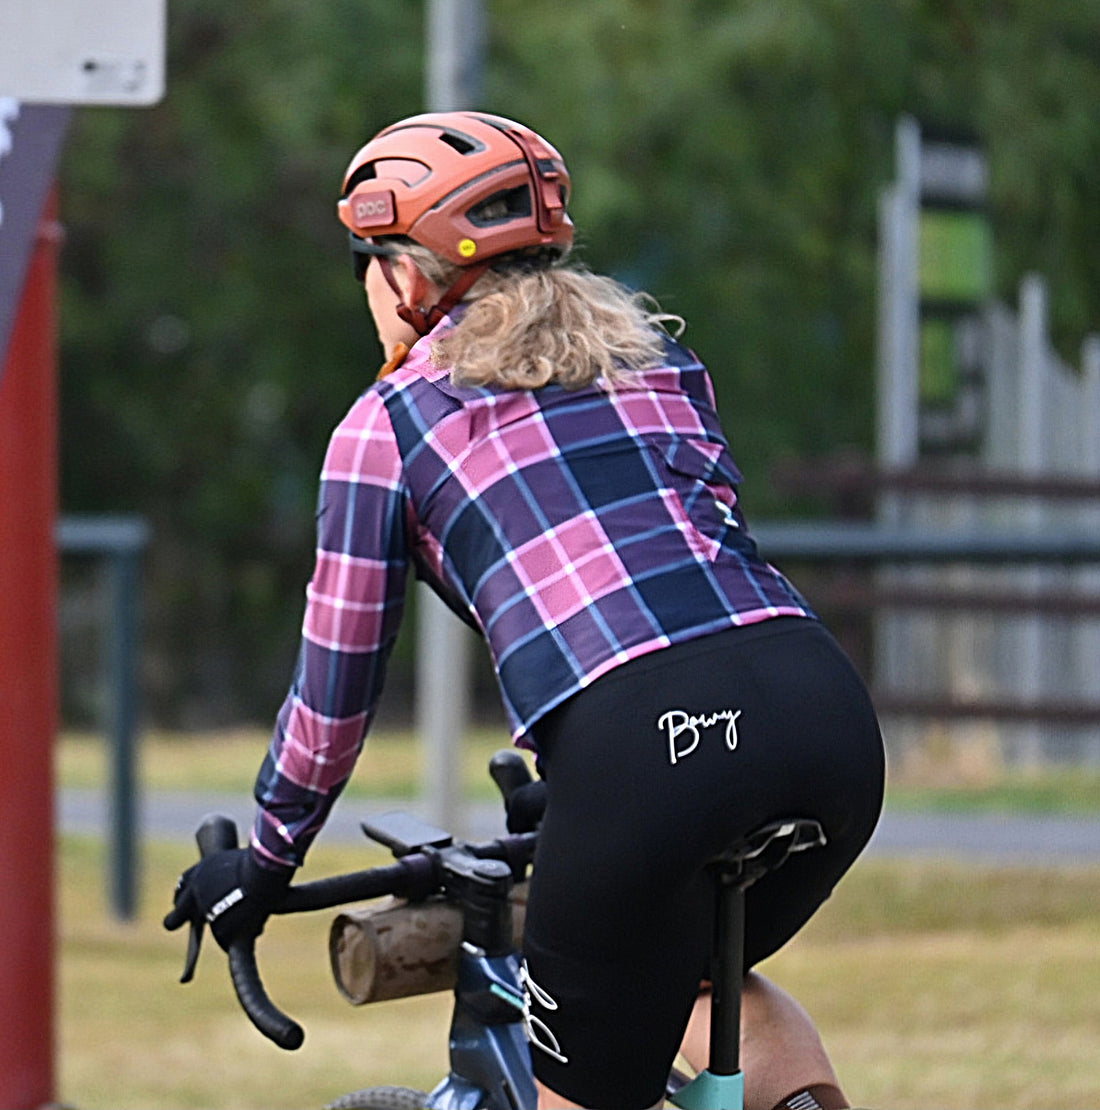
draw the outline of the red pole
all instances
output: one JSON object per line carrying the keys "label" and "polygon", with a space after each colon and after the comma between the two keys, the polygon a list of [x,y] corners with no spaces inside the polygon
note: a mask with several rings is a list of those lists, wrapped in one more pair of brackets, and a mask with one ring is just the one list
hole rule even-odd
{"label": "red pole", "polygon": [[0,754],[0,811],[5,829],[0,851],[0,1106],[14,1110],[42,1107],[54,1099],[54,920],[53,749],[57,723],[57,663],[56,656],[57,562],[54,534],[57,505],[57,410],[56,275],[58,244],[56,189],[45,206],[0,381]]}

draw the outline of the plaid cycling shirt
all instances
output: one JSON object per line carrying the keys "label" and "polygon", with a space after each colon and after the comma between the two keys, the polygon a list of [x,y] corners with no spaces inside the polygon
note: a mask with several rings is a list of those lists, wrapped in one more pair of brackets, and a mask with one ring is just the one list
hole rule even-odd
{"label": "plaid cycling shirt", "polygon": [[740,477],[720,428],[708,373],[691,352],[668,339],[665,365],[639,373],[622,386],[512,391],[457,387],[430,359],[430,344],[446,321],[415,346],[402,367],[365,391],[333,433],[321,476],[316,567],[309,587],[298,666],[255,788],[259,808],[252,847],[270,863],[299,863],[353,769],[379,697],[387,659],[401,620],[410,564],[487,640],[516,742],[529,746],[528,730],[545,713],[604,673],[635,657],[694,637],[783,615],[812,616],[805,602],[777,571],[760,559],[740,512],[736,492]]}

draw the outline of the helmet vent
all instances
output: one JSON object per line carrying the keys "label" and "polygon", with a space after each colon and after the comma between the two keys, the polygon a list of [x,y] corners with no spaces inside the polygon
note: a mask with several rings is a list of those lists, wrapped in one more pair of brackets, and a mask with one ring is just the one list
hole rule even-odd
{"label": "helmet vent", "polygon": [[471,208],[467,213],[467,217],[474,226],[485,227],[506,223],[517,218],[530,217],[532,210],[530,189],[526,185],[522,185],[495,193]]}
{"label": "helmet vent", "polygon": [[482,148],[481,144],[477,144],[468,138],[452,131],[445,131],[439,137],[441,141],[451,147],[461,155],[467,155],[476,151]]}
{"label": "helmet vent", "polygon": [[366,180],[376,179],[377,175],[375,167],[372,162],[368,162],[358,168],[349,178],[345,187],[344,194],[345,197],[349,196],[357,185]]}

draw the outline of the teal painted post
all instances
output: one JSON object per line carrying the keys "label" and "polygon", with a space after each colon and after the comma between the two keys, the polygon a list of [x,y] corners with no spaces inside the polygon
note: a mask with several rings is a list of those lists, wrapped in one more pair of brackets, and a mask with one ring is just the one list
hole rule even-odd
{"label": "teal painted post", "polygon": [[734,1075],[718,1076],[705,1070],[674,1096],[671,1101],[682,1110],[743,1110],[744,1102],[744,1078],[741,1072]]}
{"label": "teal painted post", "polygon": [[138,861],[138,788],[135,770],[138,707],[137,658],[139,598],[138,551],[132,547],[115,550],[110,560],[111,605],[112,609],[110,663],[111,704],[112,708],[110,758],[110,833],[111,837],[110,900],[115,917],[131,921],[137,914]]}

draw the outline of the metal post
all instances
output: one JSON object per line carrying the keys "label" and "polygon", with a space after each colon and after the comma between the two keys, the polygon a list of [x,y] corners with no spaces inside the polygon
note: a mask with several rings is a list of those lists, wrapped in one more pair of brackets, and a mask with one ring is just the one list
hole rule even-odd
{"label": "metal post", "polygon": [[139,589],[138,555],[136,550],[119,550],[110,561],[111,610],[110,682],[112,691],[111,749],[111,904],[116,917],[130,921],[137,915],[138,862],[138,792],[135,772],[137,713],[137,690],[135,681],[138,633]]}
{"label": "metal post", "polygon": [[56,529],[56,543],[63,554],[94,557],[106,561],[110,613],[107,651],[110,704],[106,726],[109,742],[108,827],[108,895],[114,915],[125,920],[133,919],[137,910],[140,785],[137,773],[137,744],[140,689],[138,660],[141,602],[140,575],[141,561],[149,539],[149,526],[143,518],[130,516],[76,516],[62,517]]}
{"label": "metal post", "polygon": [[[1028,275],[1021,284],[1019,318],[1020,340],[1018,430],[1018,461],[1022,473],[1038,476],[1045,470],[1047,423],[1047,342],[1048,302],[1045,284],[1038,275]],[[1022,619],[1015,638],[1013,687],[1024,700],[1038,700],[1043,693],[1045,636],[1042,617],[1033,616]],[[1026,764],[1037,765],[1042,756],[1041,726],[1031,724],[1020,729],[1020,754]],[[1021,530],[1034,534],[1042,530],[1044,519],[1042,504],[1038,499],[1027,499],[1019,511],[1018,524]],[[1030,567],[1020,571],[1019,589],[1030,590],[1042,588],[1045,573],[1041,567]]]}
{"label": "metal post", "polygon": [[428,11],[426,101],[430,111],[450,111],[478,107],[482,94],[482,76],[485,35],[483,0],[431,0]]}
{"label": "metal post", "polygon": [[439,827],[453,831],[461,831],[461,748],[469,716],[469,631],[428,587],[422,583],[417,594],[418,614],[416,667],[416,715],[425,757],[422,775],[422,788],[430,821]]}
{"label": "metal post", "polygon": [[54,235],[57,194],[47,203],[17,311],[0,381],[0,737],[4,766],[0,781],[0,808],[6,830],[0,851],[0,1045],[0,1107],[23,1110],[52,1103],[54,1094],[54,902],[53,753],[57,722],[57,573],[52,531],[56,510],[57,394],[56,355],[56,257],[61,237]]}
{"label": "metal post", "polygon": [[[920,169],[920,130],[916,121],[907,116],[898,122],[896,134],[897,180],[884,196],[880,208],[877,456],[883,469],[908,467],[916,461],[918,452],[919,383],[918,378],[919,344],[918,245]],[[884,500],[885,519],[895,524],[896,501]]]}
{"label": "metal post", "polygon": [[[879,220],[879,278],[877,379],[877,460],[883,470],[906,468],[917,462],[919,446],[919,343],[920,325],[919,286],[920,127],[913,118],[902,117],[896,128],[896,180],[882,197]],[[875,621],[877,680],[888,689],[902,689],[914,673],[913,656],[916,622],[912,615],[886,614]],[[909,502],[897,493],[883,493],[877,502],[877,517],[882,525],[896,527],[911,517]],[[882,585],[905,580],[918,571],[907,568],[884,568],[880,573]],[[906,746],[905,726],[895,722],[887,739],[899,750]]]}
{"label": "metal post", "polygon": [[[417,600],[419,607],[416,680],[416,717],[425,756],[422,786],[431,820],[442,828],[454,829],[460,819],[461,745],[469,718],[470,634],[427,586],[421,586]],[[429,111],[446,111],[477,106],[481,94],[481,76],[485,37],[482,0],[432,0],[428,9],[425,95]]]}
{"label": "metal post", "polygon": [[[1094,480],[1100,480],[1100,364],[1100,336],[1093,335],[1086,340],[1082,349],[1082,394],[1079,418],[1083,427],[1081,468],[1084,475]],[[1100,619],[1086,618],[1078,623],[1076,634],[1076,689],[1083,695],[1096,688],[1100,674]],[[1077,587],[1085,592],[1100,592],[1100,567],[1092,566],[1076,570]],[[1082,525],[1094,534],[1100,534],[1100,505],[1093,501],[1084,511]],[[1094,732],[1085,742],[1085,759],[1092,765],[1100,764],[1100,736]]]}

